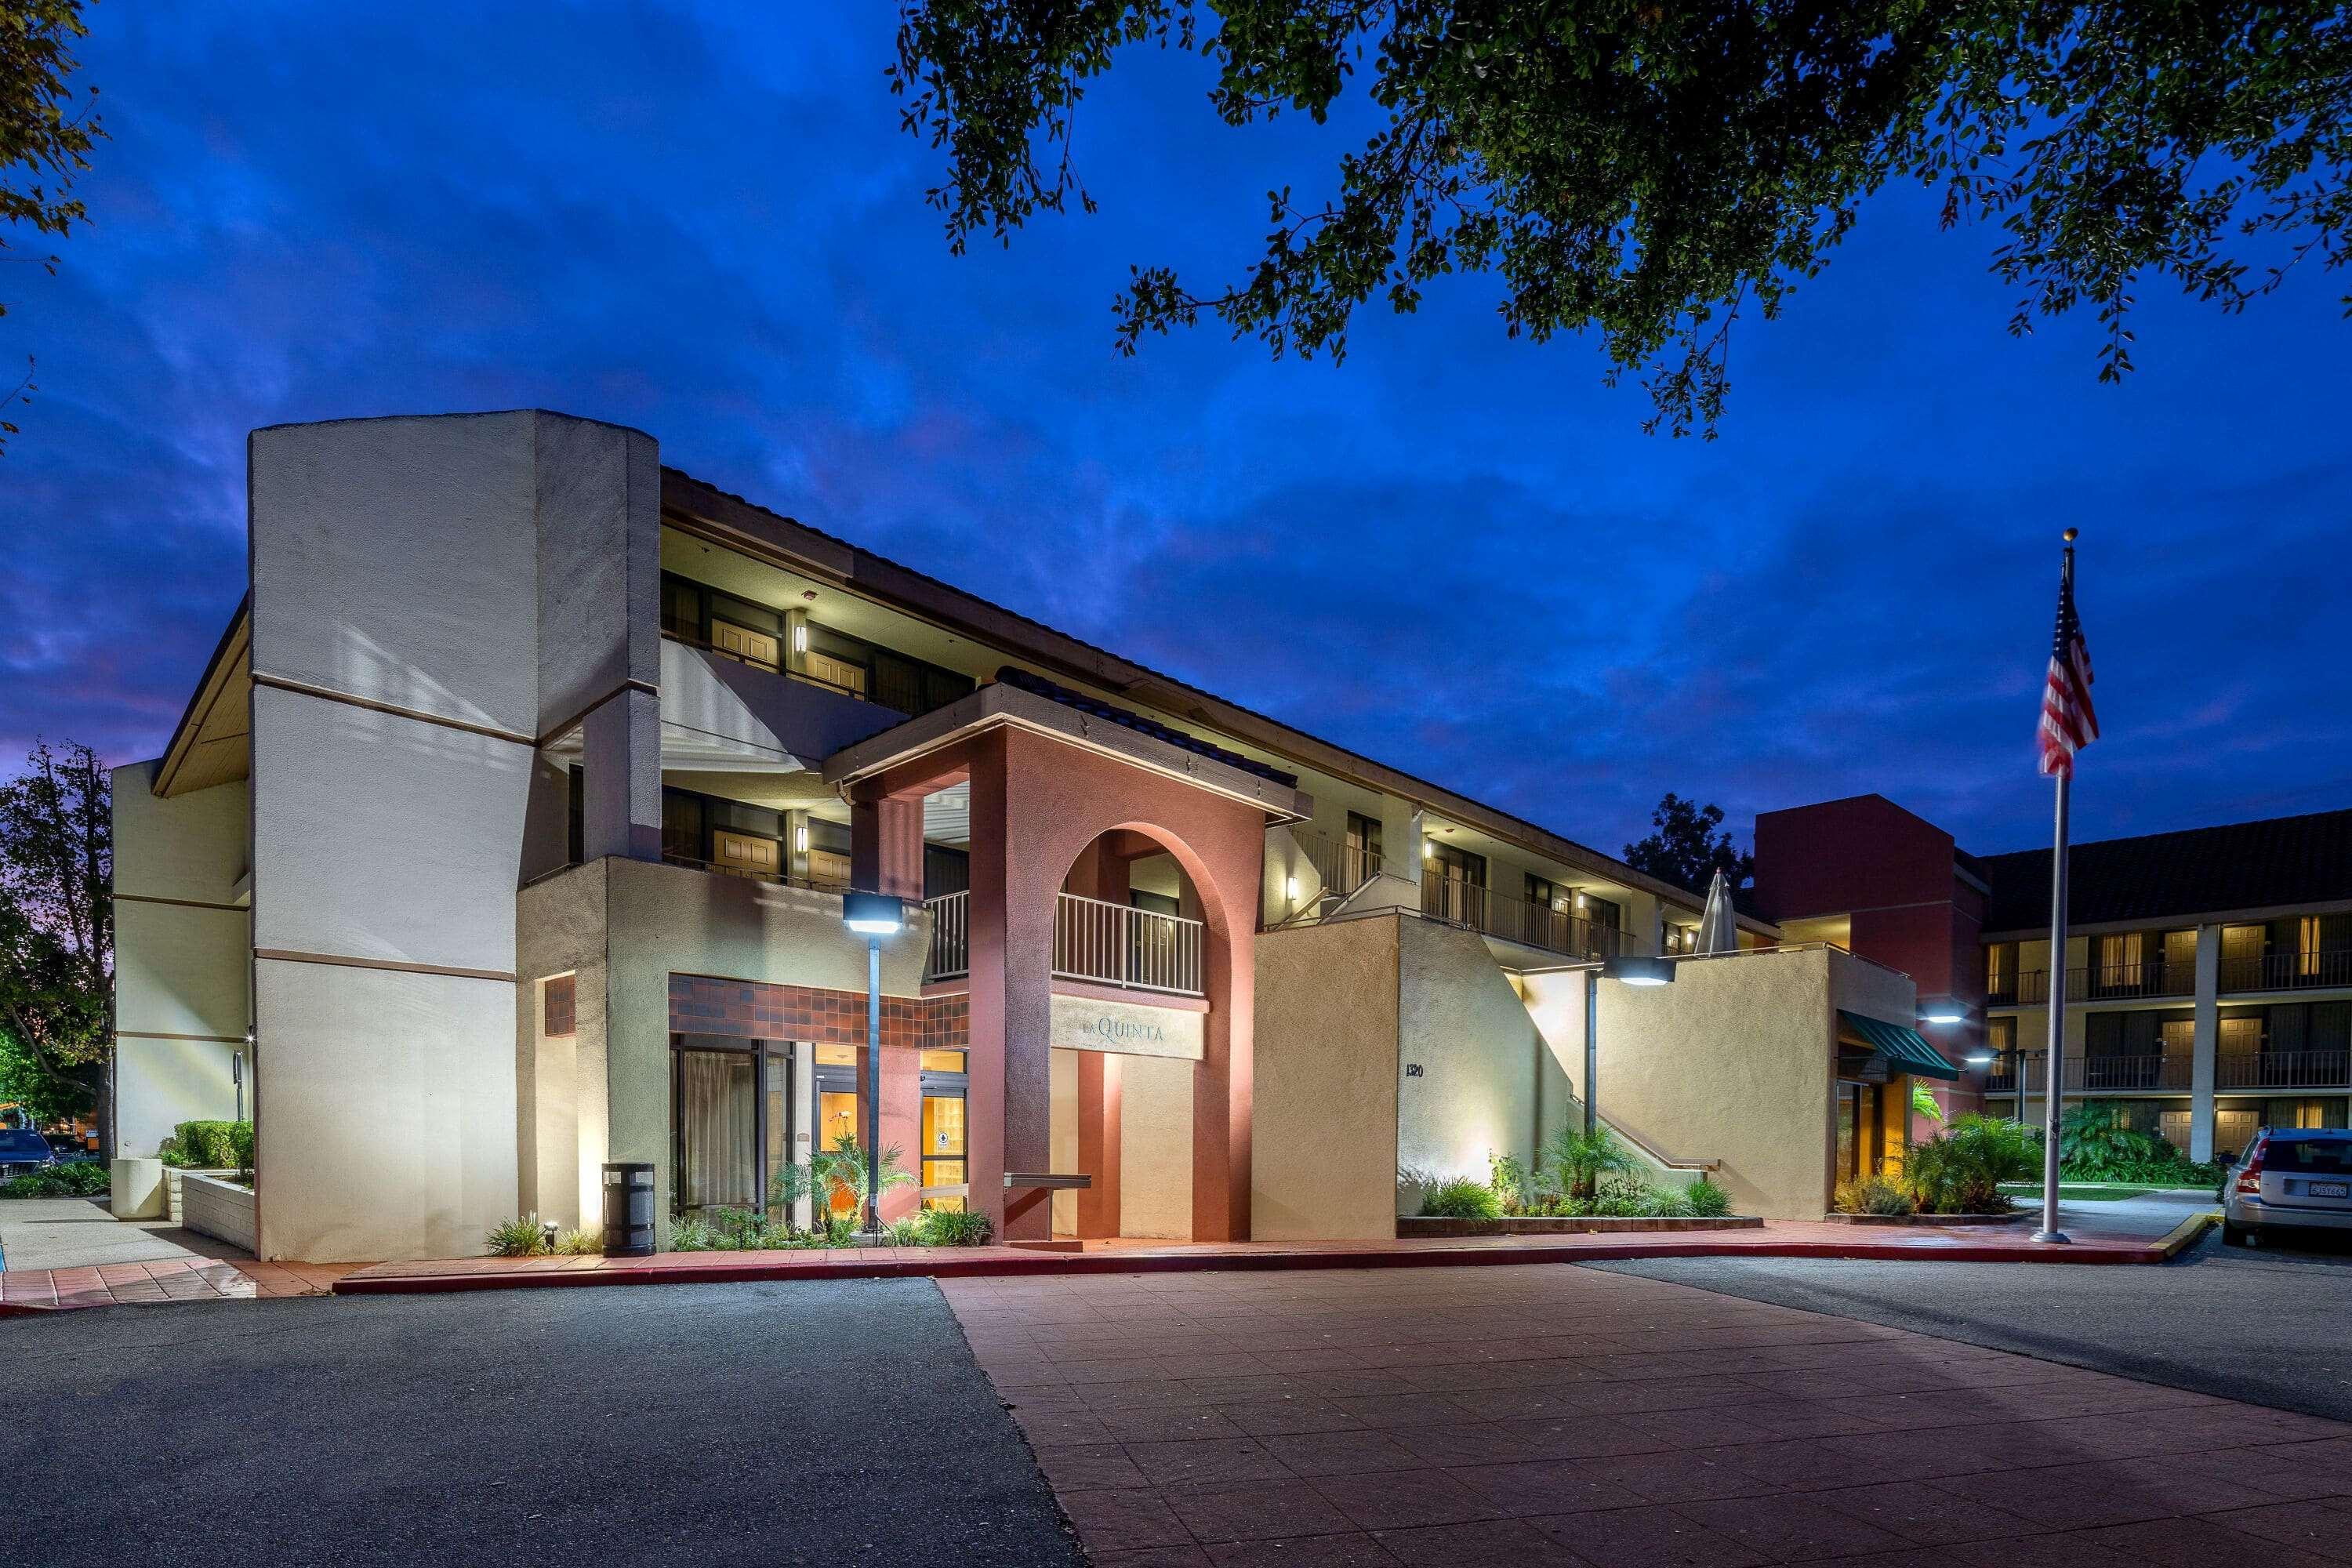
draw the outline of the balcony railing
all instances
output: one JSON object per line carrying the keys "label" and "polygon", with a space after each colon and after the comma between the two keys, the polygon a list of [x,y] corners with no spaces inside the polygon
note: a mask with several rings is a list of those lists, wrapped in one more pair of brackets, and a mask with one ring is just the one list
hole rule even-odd
{"label": "balcony railing", "polygon": [[2050,976],[2045,969],[2014,973],[1988,983],[1987,1005],[2028,1005],[2047,1004]]}
{"label": "balcony railing", "polygon": [[924,900],[931,918],[924,976],[926,982],[964,976],[969,973],[969,891],[959,891]]}
{"label": "balcony railing", "polygon": [[726,659],[804,684],[865,701],[875,700],[861,686],[841,680],[830,679],[813,672],[793,669],[782,663],[763,658],[742,649],[721,646],[684,625],[666,620],[660,632],[663,637]]}
{"label": "balcony railing", "polygon": [[1425,876],[1421,898],[1423,916],[1485,934],[1572,957],[1604,958],[1641,951],[1622,931],[1536,902],[1496,895],[1489,889],[1457,879]]}
{"label": "balcony railing", "polygon": [[2222,957],[2219,988],[2224,992],[2237,992],[2352,986],[2352,951],[2324,950],[2313,952],[2285,952]]}
{"label": "balcony railing", "polygon": [[2194,963],[2168,962],[2162,959],[2069,969],[2068,988],[2070,997],[2091,999],[2192,995],[2195,990]]}
{"label": "balcony railing", "polygon": [[1382,872],[1383,863],[1380,852],[1312,830],[1293,826],[1289,834],[1316,872],[1326,894],[1340,898],[1348,897]]}
{"label": "balcony railing", "polygon": [[[2125,1055],[2072,1056],[2064,1058],[2063,1093],[2096,1093],[2189,1090],[2193,1074],[2193,1060],[2185,1054],[2135,1053]],[[1987,1075],[1987,1093],[2015,1094],[2016,1074],[2013,1062]],[[2027,1058],[2027,1093],[2044,1094],[2047,1083],[2046,1057],[2039,1055]]]}
{"label": "balcony railing", "polygon": [[1202,994],[1203,923],[1196,920],[1137,909],[1128,905],[1065,893],[1057,895],[1054,937],[1053,973],[1057,977],[1089,981],[1133,989],[1192,995]]}
{"label": "balcony railing", "polygon": [[2225,1090],[2344,1087],[2352,1083],[2352,1050],[2328,1049],[2222,1053],[2216,1060],[2216,1088]]}

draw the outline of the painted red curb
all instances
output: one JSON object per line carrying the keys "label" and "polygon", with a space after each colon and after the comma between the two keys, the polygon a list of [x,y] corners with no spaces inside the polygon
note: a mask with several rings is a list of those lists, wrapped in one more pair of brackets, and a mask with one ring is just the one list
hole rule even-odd
{"label": "painted red curb", "polygon": [[2136,1247],[2086,1247],[2077,1248],[2011,1242],[1965,1243],[1927,1248],[1884,1243],[1799,1241],[1727,1247],[1696,1241],[1521,1247],[1229,1254],[1120,1253],[1049,1254],[966,1259],[810,1262],[798,1260],[677,1265],[620,1265],[600,1268],[351,1275],[331,1286],[337,1295],[415,1294],[587,1286],[750,1282],[800,1279],[955,1278],[1520,1265],[1670,1258],[1724,1257],[1804,1258],[1849,1260],[1924,1260],[2094,1265],[2140,1265],[2164,1262],[2179,1247],[2158,1243]]}

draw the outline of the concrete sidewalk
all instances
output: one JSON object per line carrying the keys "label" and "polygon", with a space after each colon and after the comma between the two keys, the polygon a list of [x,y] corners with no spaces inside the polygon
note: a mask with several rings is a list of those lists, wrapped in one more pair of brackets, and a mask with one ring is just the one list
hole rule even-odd
{"label": "concrete sidewalk", "polygon": [[162,1225],[128,1224],[114,1219],[102,1198],[62,1197],[58,1198],[0,1199],[0,1270],[18,1272],[180,1259],[201,1256],[201,1248],[188,1245],[192,1233]]}
{"label": "concrete sidewalk", "polygon": [[90,1307],[198,1300],[248,1299],[322,1293],[349,1268],[262,1264],[226,1244],[164,1222],[118,1222],[96,1198],[0,1199],[0,1317]]}

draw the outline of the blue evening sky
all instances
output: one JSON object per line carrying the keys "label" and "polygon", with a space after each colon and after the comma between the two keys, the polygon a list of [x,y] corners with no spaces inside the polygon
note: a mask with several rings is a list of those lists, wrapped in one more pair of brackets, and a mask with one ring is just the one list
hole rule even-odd
{"label": "blue evening sky", "polygon": [[1181,677],[1615,852],[1667,788],[1722,803],[1743,835],[1754,811],[1874,789],[1994,852],[2043,840],[2049,790],[2032,773],[2031,731],[2048,641],[2061,527],[2084,530],[2081,595],[2108,737],[2087,755],[2077,797],[2079,838],[2352,805],[2352,721],[2342,588],[2352,563],[2352,331],[2338,314],[2346,280],[2312,274],[2239,319],[2144,288],[2136,377],[2099,386],[2087,318],[2012,340],[1985,231],[1938,234],[1928,197],[1891,193],[1780,321],[1739,329],[1729,415],[1718,442],[1643,436],[1641,391],[1605,388],[1594,343],[1507,340],[1487,279],[1454,279],[1409,319],[1367,312],[1345,363],[1270,360],[1211,326],[1116,356],[1109,305],[1131,262],[1172,261],[1205,288],[1254,257],[1272,184],[1318,189],[1344,128],[1228,132],[1206,111],[1201,61],[1142,50],[1084,106],[1076,151],[1102,212],[1040,222],[1003,250],[950,258],[922,195],[940,169],[885,89],[892,8],[576,5],[149,6],[103,0],[81,53],[113,135],[81,188],[94,216],[55,279],[7,267],[0,361],[38,354],[40,393],[0,466],[0,759],[42,736],[87,740],[115,762],[157,752],[243,586],[244,434],[259,425],[352,416],[542,405],[647,429],[668,463]]}

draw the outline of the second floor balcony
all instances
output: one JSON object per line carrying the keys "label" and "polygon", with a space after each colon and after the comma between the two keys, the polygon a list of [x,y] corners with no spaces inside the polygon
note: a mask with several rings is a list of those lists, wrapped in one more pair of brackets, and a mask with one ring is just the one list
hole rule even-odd
{"label": "second floor balcony", "polygon": [[[1055,978],[1089,982],[1125,989],[1192,996],[1203,995],[1205,928],[1202,921],[1064,892],[1056,896],[1052,970]],[[925,900],[931,924],[924,975],[927,982],[963,977],[970,970],[970,893],[961,890]]]}
{"label": "second floor balcony", "polygon": [[1421,887],[1423,915],[1488,936],[1579,959],[1600,959],[1643,951],[1623,931],[1547,905],[1497,894],[1491,889],[1450,878],[1425,877]]}
{"label": "second floor balcony", "polygon": [[2219,980],[2222,993],[2352,987],[2352,951],[2325,949],[2222,955]]}
{"label": "second floor balcony", "polygon": [[[2222,1093],[2278,1089],[2338,1089],[2352,1086],[2352,1050],[2338,1049],[2224,1051],[2215,1058],[2215,1089]],[[2194,1086],[2194,1060],[2189,1055],[2176,1053],[2069,1056],[2064,1062],[2063,1092],[2072,1094],[2152,1092],[2189,1093]],[[2018,1086],[2014,1057],[2005,1058],[1985,1078],[1988,1094],[2014,1094]],[[2046,1092],[2046,1060],[2037,1055],[2027,1059],[2026,1093],[2037,1095]]]}

